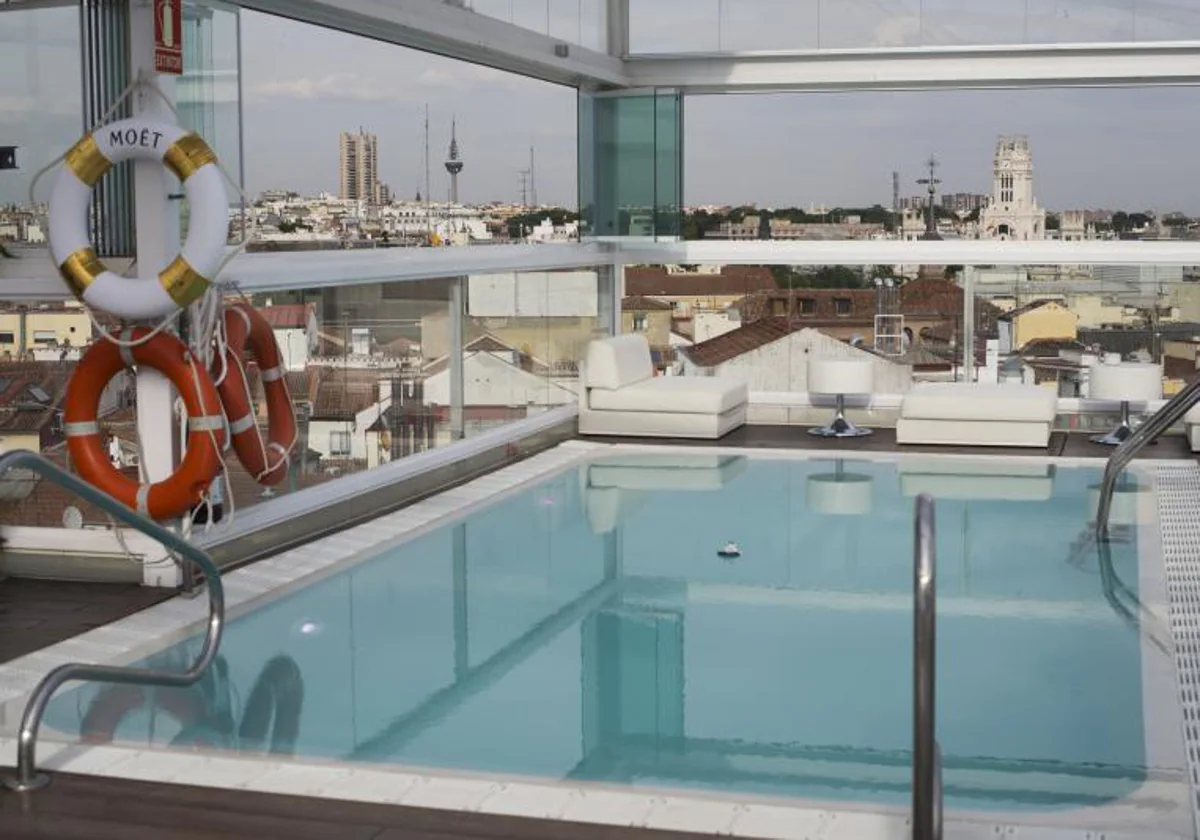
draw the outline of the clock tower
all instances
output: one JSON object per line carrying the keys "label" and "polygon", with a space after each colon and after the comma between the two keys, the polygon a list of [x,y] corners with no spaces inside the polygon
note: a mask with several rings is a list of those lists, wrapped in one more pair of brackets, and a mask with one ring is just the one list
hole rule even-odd
{"label": "clock tower", "polygon": [[1037,205],[1033,190],[1033,172],[1032,157],[1028,138],[1021,136],[1005,136],[998,140],[994,160],[994,175],[993,192],[981,215],[981,233],[984,239],[1045,240],[1046,211]]}

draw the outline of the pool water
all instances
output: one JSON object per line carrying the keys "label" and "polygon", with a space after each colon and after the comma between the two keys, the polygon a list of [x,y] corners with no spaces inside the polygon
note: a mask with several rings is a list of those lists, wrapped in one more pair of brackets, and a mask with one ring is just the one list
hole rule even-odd
{"label": "pool water", "polygon": [[[1129,795],[1145,780],[1140,640],[1136,620],[1138,563],[1132,523],[1103,559],[1086,540],[1099,471],[1017,461],[884,462],[630,454],[574,467],[243,615],[229,624],[218,663],[201,684],[185,691],[85,685],[54,700],[47,724],[88,741],[191,746],[568,779],[899,804],[910,796],[913,502],[917,492],[937,498],[938,602],[938,735],[943,757],[948,808],[1054,809],[1102,804]],[[160,666],[185,667],[199,645],[195,638],[145,660]],[[731,541],[741,550],[736,558],[717,555]]]}

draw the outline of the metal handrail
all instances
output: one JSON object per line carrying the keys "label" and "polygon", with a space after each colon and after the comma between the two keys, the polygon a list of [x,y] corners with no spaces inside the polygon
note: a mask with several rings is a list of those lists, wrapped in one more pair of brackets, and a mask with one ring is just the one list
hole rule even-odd
{"label": "metal handrail", "polygon": [[49,782],[47,775],[36,772],[36,744],[38,732],[47,706],[53,694],[67,681],[86,680],[171,687],[185,687],[198,681],[213,660],[219,645],[224,622],[224,593],[219,571],[207,553],[186,542],[179,536],[139,514],[39,455],[28,450],[14,450],[0,456],[0,477],[15,467],[24,467],[82,497],[130,527],[158,541],[170,551],[199,566],[205,577],[209,599],[209,616],[206,634],[201,651],[192,666],[181,674],[151,669],[68,663],[51,670],[34,689],[24,711],[18,738],[18,759],[16,777],[3,779],[4,786],[14,791],[26,791],[42,787]]}
{"label": "metal handrail", "polygon": [[934,502],[930,495],[920,494],[915,504],[914,549],[914,592],[913,735],[912,823],[914,840],[940,840],[942,833],[942,788],[940,752],[936,739],[936,574]]}
{"label": "metal handrail", "polygon": [[1117,447],[1107,462],[1101,484],[1096,521],[1097,534],[1103,539],[1107,537],[1112,500],[1117,480],[1124,469],[1141,449],[1182,418],[1200,399],[1200,376],[1171,398],[1171,399]]}

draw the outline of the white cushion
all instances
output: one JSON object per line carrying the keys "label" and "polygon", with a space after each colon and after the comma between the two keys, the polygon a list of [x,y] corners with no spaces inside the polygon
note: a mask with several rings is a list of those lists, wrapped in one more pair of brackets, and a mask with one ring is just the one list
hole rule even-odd
{"label": "white cushion", "polygon": [[648,342],[641,334],[630,334],[593,341],[589,344],[585,372],[588,387],[615,390],[652,378],[654,373]]}
{"label": "white cushion", "polygon": [[1057,397],[1053,392],[1037,386],[966,383],[924,383],[916,386],[903,397],[900,417],[910,419],[1028,422],[1050,423],[1054,420],[1057,408]]}
{"label": "white cushion", "polygon": [[807,386],[810,393],[826,395],[851,394],[870,394],[873,390],[873,375],[874,369],[872,360],[845,358],[810,356],[807,365]]}
{"label": "white cushion", "polygon": [[1184,416],[1184,423],[1191,425],[1200,425],[1200,402],[1191,408]]}
{"label": "white cushion", "polygon": [[1089,398],[1096,399],[1143,401],[1158,400],[1162,398],[1162,368],[1156,364],[1127,362],[1118,364],[1100,364],[1091,366],[1089,377]]}
{"label": "white cushion", "polygon": [[593,389],[589,393],[589,403],[592,410],[612,411],[721,414],[747,402],[749,393],[746,384],[713,377],[674,376],[653,378],[616,390]]}

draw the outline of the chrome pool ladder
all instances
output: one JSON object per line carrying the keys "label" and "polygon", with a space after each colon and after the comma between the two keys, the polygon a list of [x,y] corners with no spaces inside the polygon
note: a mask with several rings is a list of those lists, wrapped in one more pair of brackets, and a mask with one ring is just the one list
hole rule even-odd
{"label": "chrome pool ladder", "polygon": [[932,497],[921,493],[915,504],[914,551],[913,758],[912,798],[912,840],[941,840],[943,799],[941,757],[936,738],[936,574],[934,505]]}
{"label": "chrome pool ladder", "polygon": [[190,589],[192,582],[191,564],[198,566],[205,577],[209,602],[209,613],[205,638],[200,653],[190,668],[181,673],[150,669],[69,663],[53,668],[35,687],[25,708],[19,730],[16,776],[2,780],[5,787],[20,792],[36,789],[48,783],[48,776],[36,772],[36,745],[39,729],[48,704],[54,693],[66,682],[88,680],[152,686],[185,687],[198,681],[215,657],[221,638],[224,621],[224,596],[219,571],[207,553],[186,542],[179,536],[139,514],[39,455],[25,450],[14,450],[0,456],[0,478],[15,468],[25,468],[78,495],[128,526],[158,541],[183,567],[185,589]]}
{"label": "chrome pool ladder", "polygon": [[1096,521],[1096,532],[1101,539],[1107,538],[1112,499],[1119,476],[1140,450],[1181,419],[1200,399],[1200,376],[1198,376],[1134,431],[1111,455],[1106,465],[1100,489]]}

